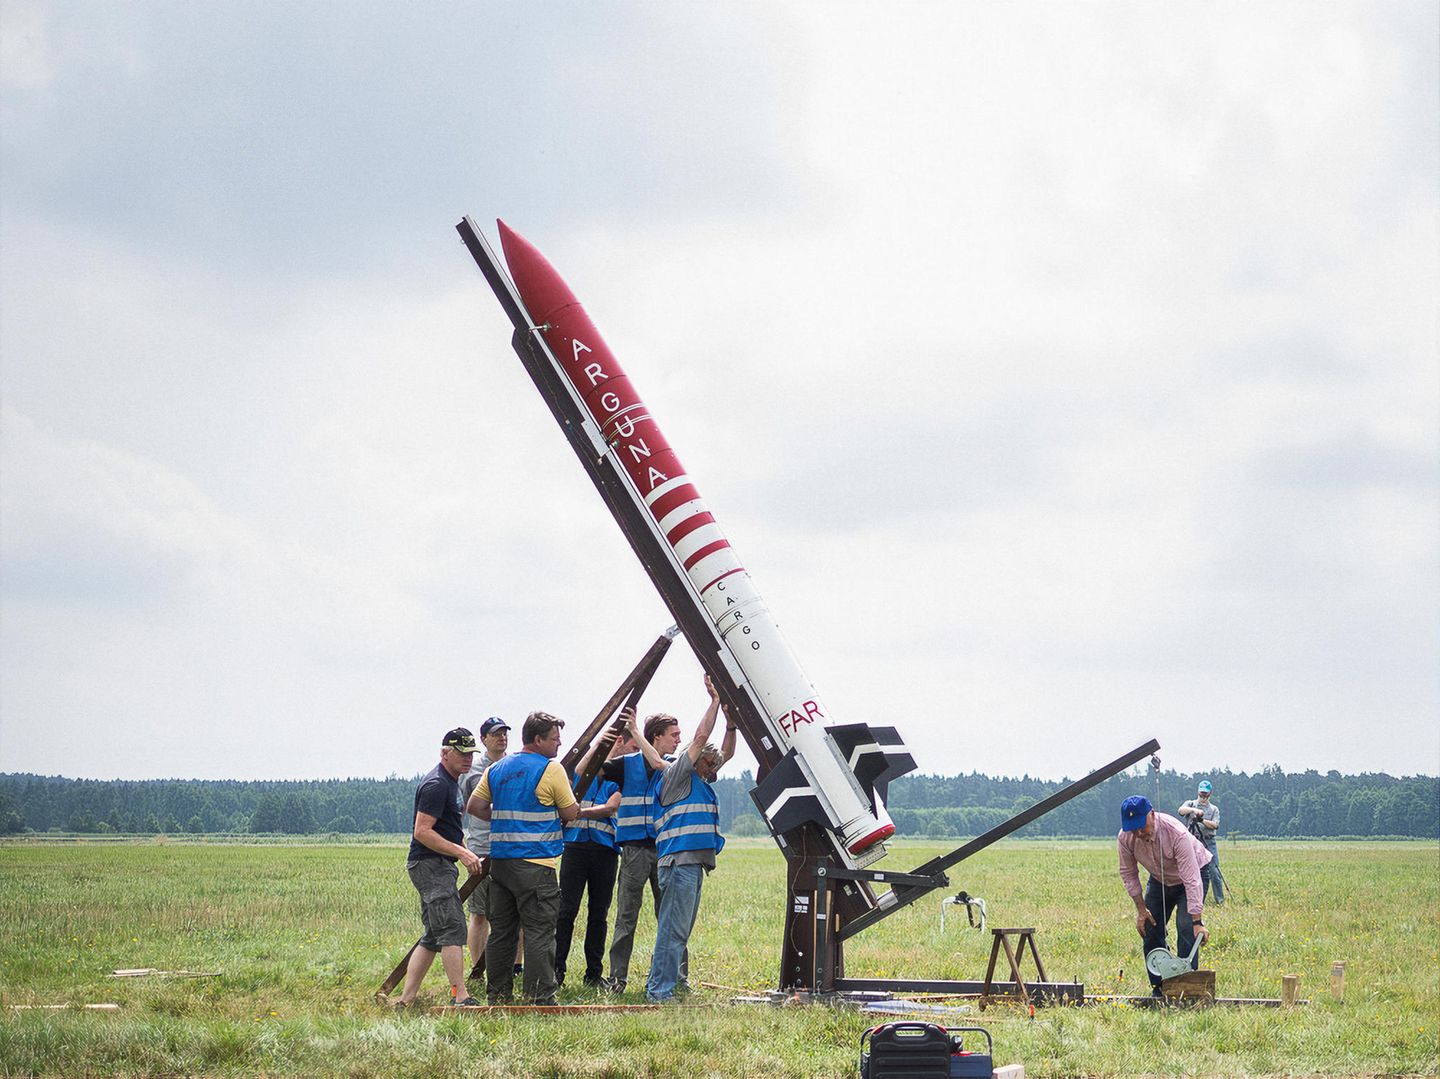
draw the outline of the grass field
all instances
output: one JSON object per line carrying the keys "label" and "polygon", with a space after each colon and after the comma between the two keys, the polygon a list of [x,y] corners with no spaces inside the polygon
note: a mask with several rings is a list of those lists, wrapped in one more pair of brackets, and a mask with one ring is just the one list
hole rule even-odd
{"label": "grass field", "polygon": [[[374,988],[418,934],[418,913],[398,840],[392,845],[0,844],[0,1073],[7,1075],[439,1075],[472,1072],[489,1076],[855,1076],[859,1034],[878,1020],[846,1009],[730,1005],[734,992],[770,989],[776,980],[784,873],[781,857],[768,841],[732,841],[707,884],[692,950],[692,978],[711,984],[681,1009],[579,1017],[391,1015],[371,1000]],[[992,1030],[998,1062],[1021,1062],[1029,1075],[1437,1074],[1440,1007],[1440,849],[1433,843],[1251,843],[1221,847],[1233,899],[1205,916],[1215,940],[1203,957],[1226,997],[1279,997],[1282,973],[1298,973],[1308,1005],[1289,1010],[1236,1007],[1155,1012],[1115,1005],[1024,1011],[1006,1006],[948,1023],[979,1022]],[[1147,992],[1131,906],[1116,877],[1113,843],[1012,841],[994,847],[951,871],[953,884],[988,899],[992,925],[1033,925],[1051,979],[1083,981],[1091,993]],[[980,978],[990,943],[951,915],[940,934],[937,895],[877,925],[846,948],[851,975]],[[941,845],[901,843],[885,865],[906,869],[945,849]],[[111,969],[144,967],[214,973],[215,977],[111,979]],[[118,1011],[13,1009],[12,1005],[118,1003]],[[1331,999],[1328,973],[1333,960],[1347,961],[1345,1000]],[[646,915],[634,964],[645,970],[654,921]],[[445,988],[436,965],[426,989],[437,1004]],[[594,1001],[587,991],[566,988],[561,1000]]]}

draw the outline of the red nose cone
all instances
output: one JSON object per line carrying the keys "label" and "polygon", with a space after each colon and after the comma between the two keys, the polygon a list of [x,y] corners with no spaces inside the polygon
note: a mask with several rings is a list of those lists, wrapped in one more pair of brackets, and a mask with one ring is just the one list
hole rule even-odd
{"label": "red nose cone", "polygon": [[887,824],[852,843],[848,848],[851,853],[859,853],[894,834],[895,829],[893,824]]}
{"label": "red nose cone", "polygon": [[502,247],[511,277],[531,318],[539,325],[544,325],[559,309],[578,303],[570,289],[541,253],[531,244],[501,220],[497,221]]}

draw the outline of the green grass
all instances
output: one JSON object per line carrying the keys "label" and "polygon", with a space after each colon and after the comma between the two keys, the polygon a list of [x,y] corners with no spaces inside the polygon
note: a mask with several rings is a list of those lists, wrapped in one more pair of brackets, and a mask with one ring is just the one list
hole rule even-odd
{"label": "green grass", "polygon": [[[418,912],[399,845],[4,844],[0,852],[0,1071],[7,1075],[432,1075],[484,1070],[492,1076],[854,1076],[860,1033],[877,1020],[842,1008],[730,1006],[734,992],[773,988],[778,960],[784,865],[769,841],[733,841],[707,884],[692,950],[692,978],[727,988],[698,991],[691,1009],[575,1017],[393,1015],[370,999],[375,987],[418,934]],[[1119,1005],[1025,1011],[1001,1007],[949,1023],[980,1022],[995,1036],[998,1061],[1023,1062],[1028,1074],[1436,1074],[1440,1020],[1440,849],[1433,843],[1247,843],[1222,847],[1222,861],[1237,895],[1205,918],[1215,937],[1204,956],[1224,997],[1278,997],[1282,973],[1297,973],[1310,1004],[1293,1010],[1230,1008],[1152,1012]],[[1033,925],[1051,979],[1084,981],[1091,993],[1144,993],[1147,988],[1129,901],[1119,885],[1112,842],[1012,842],[999,844],[952,871],[952,883],[988,900],[992,925]],[[939,933],[937,894],[860,935],[846,949],[848,974],[976,979],[982,977],[990,943],[952,913]],[[111,969],[139,967],[219,973],[211,978],[110,979]],[[945,848],[904,842],[886,859],[888,868],[909,869]],[[118,1002],[118,1012],[13,1010],[9,1005]],[[639,933],[633,968],[644,973],[654,926],[648,913]],[[1345,1000],[1329,996],[1329,966],[1347,961]],[[437,966],[425,988],[437,1004],[445,989]],[[594,1000],[585,990],[566,988],[561,999]]]}

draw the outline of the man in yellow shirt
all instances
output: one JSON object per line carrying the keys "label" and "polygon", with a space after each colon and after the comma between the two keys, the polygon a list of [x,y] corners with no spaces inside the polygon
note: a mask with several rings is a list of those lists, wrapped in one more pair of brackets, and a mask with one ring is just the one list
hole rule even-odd
{"label": "man in yellow shirt", "polygon": [[[513,961],[520,929],[524,928],[522,996],[527,1003],[554,1004],[557,987],[555,972],[555,932],[560,906],[557,866],[563,850],[563,825],[583,814],[557,760],[564,722],[547,713],[532,711],[522,726],[522,750],[492,765],[470,796],[465,811],[491,823],[490,914],[491,932],[486,951],[487,998],[492,1005],[513,1001]],[[584,810],[586,817],[595,817],[604,807]]]}

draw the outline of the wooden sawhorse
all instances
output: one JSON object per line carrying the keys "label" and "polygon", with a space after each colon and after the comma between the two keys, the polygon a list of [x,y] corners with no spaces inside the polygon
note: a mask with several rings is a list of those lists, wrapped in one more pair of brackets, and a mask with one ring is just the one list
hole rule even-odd
{"label": "wooden sawhorse", "polygon": [[[993,998],[1016,998],[1030,1002],[1030,991],[1020,971],[1020,963],[1028,943],[1040,982],[1049,982],[1033,938],[1036,930],[1032,928],[992,928],[993,942],[979,1003],[982,1010]],[[1002,945],[1006,955],[1014,988],[1013,992],[995,993],[993,987],[995,968]],[[1012,947],[1011,936],[1019,937],[1018,946]]]}

